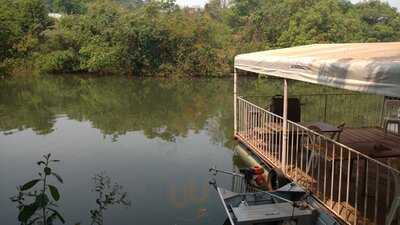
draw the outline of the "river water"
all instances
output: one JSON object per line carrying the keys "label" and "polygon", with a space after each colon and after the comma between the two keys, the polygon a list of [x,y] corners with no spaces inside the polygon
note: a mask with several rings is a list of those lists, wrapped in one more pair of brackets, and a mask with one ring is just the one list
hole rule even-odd
{"label": "river water", "polygon": [[51,153],[53,158],[61,161],[54,164],[54,169],[65,182],[60,185],[56,179],[50,177],[50,182],[57,186],[61,196],[58,202],[58,209],[68,224],[92,224],[90,211],[98,208],[96,201],[99,197],[99,193],[95,191],[95,175],[110,181],[111,185],[107,190],[111,194],[114,182],[121,186],[116,193],[126,194],[126,203],[130,200],[130,205],[121,203],[110,204],[102,213],[102,224],[164,224],[173,225],[196,224],[223,224],[226,218],[214,190],[208,186],[209,175],[208,170],[211,166],[216,165],[221,168],[230,169],[234,167],[232,131],[232,79],[220,79],[167,80],[159,79],[130,79],[122,77],[108,77],[55,76],[35,78],[19,78],[2,81],[0,92],[0,223],[4,225],[18,224],[18,211],[15,204],[8,199],[17,193],[16,187],[36,177],[40,169],[35,163],[42,159],[43,154]]}
{"label": "river water", "polygon": [[[208,184],[210,177],[208,170],[211,166],[226,169],[233,169],[240,163],[233,153],[235,142],[232,138],[233,126],[232,79],[132,79],[116,76],[101,77],[66,75],[58,76],[24,77],[2,80],[0,86],[0,225],[18,224],[18,205],[9,198],[17,193],[16,187],[36,178],[41,168],[35,163],[42,159],[43,154],[51,153],[51,157],[61,161],[53,164],[52,169],[63,178],[63,184],[59,183],[53,176],[48,181],[59,189],[60,196],[57,209],[68,224],[93,224],[190,225],[224,225],[226,216],[214,190]],[[280,82],[275,81],[269,82],[267,88],[256,79],[240,80],[241,89],[257,91],[270,96],[281,93]],[[323,116],[314,114],[324,107],[310,104],[305,117],[314,118]],[[112,200],[105,205],[100,204],[105,195],[124,196],[123,201]],[[318,90],[299,85],[291,89],[301,93],[314,93]],[[221,179],[219,184],[228,185],[229,179]],[[259,100],[260,106],[267,103]],[[92,214],[100,211],[101,216]],[[318,91],[326,92],[325,88]]]}

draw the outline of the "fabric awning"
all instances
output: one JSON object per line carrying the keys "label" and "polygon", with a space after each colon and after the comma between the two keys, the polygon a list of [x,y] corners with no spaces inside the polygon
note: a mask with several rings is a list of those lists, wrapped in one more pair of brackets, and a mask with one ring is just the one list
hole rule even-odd
{"label": "fabric awning", "polygon": [[239,55],[235,57],[235,68],[256,73],[324,85],[355,91],[365,92],[395,97],[400,97],[400,42],[394,42],[390,43],[359,43],[337,44],[318,44],[281,49],[243,54]]}

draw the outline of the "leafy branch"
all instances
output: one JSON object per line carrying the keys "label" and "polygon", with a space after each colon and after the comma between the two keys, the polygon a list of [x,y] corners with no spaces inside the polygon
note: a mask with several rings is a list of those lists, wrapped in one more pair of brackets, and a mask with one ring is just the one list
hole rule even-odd
{"label": "leafy branch", "polygon": [[[63,183],[61,176],[54,172],[50,166],[60,161],[58,160],[51,159],[51,153],[43,156],[43,160],[37,162],[37,165],[41,168],[41,172],[38,173],[38,178],[32,180],[17,188],[18,193],[10,199],[17,203],[17,207],[19,211],[18,220],[22,225],[33,225],[37,224],[48,225],[52,225],[57,220],[65,224],[65,221],[61,214],[57,210],[58,206],[56,203],[60,198],[60,194],[56,186],[49,183],[49,177],[55,178],[59,183]],[[51,196],[51,199],[48,197]]]}
{"label": "leafy branch", "polygon": [[91,218],[92,220],[91,225],[103,225],[103,216],[104,212],[109,206],[116,205],[123,205],[128,207],[132,204],[127,198],[127,193],[123,191],[123,187],[117,183],[112,184],[111,179],[104,172],[94,175],[93,179],[95,186],[94,192],[97,192],[98,196],[96,200],[97,208],[90,210]]}

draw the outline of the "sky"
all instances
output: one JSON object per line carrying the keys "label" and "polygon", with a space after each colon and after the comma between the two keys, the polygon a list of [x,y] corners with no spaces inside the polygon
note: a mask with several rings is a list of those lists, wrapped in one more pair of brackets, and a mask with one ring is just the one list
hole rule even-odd
{"label": "sky", "polygon": [[[178,0],[176,1],[179,5],[183,6],[198,7],[202,7],[209,1],[207,0]],[[398,8],[396,9],[400,9],[400,0],[384,0],[386,1],[392,6]],[[361,0],[351,0],[351,2],[356,3],[360,1]]]}

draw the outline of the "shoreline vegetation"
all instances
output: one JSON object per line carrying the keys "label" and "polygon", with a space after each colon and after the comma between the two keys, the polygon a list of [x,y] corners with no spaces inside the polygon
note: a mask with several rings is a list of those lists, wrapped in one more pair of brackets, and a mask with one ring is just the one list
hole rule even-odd
{"label": "shoreline vegetation", "polygon": [[[317,43],[364,42],[387,42],[400,40],[400,13],[386,3],[374,0],[356,4],[346,0],[233,0],[227,5],[223,5],[220,0],[211,0],[202,8],[181,8],[172,0],[151,1],[127,0],[0,0],[0,77],[22,74],[41,74],[45,73],[60,74],[82,73],[101,74],[122,74],[131,76],[188,77],[204,76],[211,77],[219,77],[231,75],[234,56],[239,53]],[[62,14],[61,19],[49,18],[49,13]]]}

